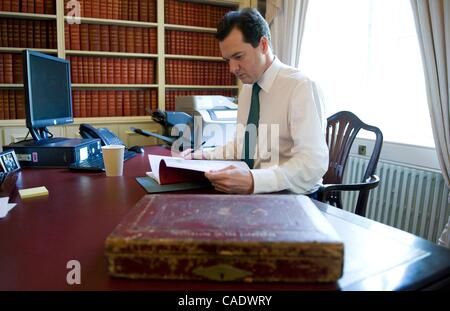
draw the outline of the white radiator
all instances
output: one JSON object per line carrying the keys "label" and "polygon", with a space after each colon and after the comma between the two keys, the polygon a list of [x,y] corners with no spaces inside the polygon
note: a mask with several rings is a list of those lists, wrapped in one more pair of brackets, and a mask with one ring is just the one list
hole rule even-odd
{"label": "white radiator", "polygon": [[[381,180],[377,188],[371,190],[368,202],[366,217],[414,234],[434,242],[438,239],[450,214],[450,203],[448,199],[449,191],[442,176],[439,172],[380,161],[379,160],[376,173]],[[369,159],[350,155],[344,175],[344,183],[351,183],[360,182]],[[343,205],[346,210],[353,211],[357,200],[357,192],[348,192],[343,194]]]}

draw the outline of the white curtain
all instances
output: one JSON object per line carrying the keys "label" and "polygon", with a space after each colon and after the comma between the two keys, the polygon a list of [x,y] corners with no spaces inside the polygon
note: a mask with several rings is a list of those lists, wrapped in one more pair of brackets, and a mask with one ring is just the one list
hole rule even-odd
{"label": "white curtain", "polygon": [[290,65],[294,67],[298,67],[301,43],[305,25],[306,13],[309,0],[267,0],[266,7],[266,19],[270,26],[272,38],[272,45],[274,52],[283,63]]}
{"label": "white curtain", "polygon": [[[437,156],[440,164],[442,174],[448,187],[450,188],[450,80],[450,0],[411,0],[423,61],[426,83],[429,110],[431,118],[434,138]],[[438,243],[448,247],[450,242],[449,236],[450,232],[450,218],[438,242]]]}

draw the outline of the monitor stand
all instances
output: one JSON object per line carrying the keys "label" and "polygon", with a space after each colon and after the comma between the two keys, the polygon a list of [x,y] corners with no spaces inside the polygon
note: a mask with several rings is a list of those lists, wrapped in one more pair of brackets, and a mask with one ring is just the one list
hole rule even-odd
{"label": "monitor stand", "polygon": [[32,137],[33,138],[22,142],[24,143],[24,145],[32,146],[36,146],[49,145],[61,142],[62,141],[69,140],[69,138],[58,138],[48,137],[50,133],[46,127],[38,128],[32,128],[28,127],[29,130]]}
{"label": "monitor stand", "polygon": [[49,136],[48,137],[49,132],[47,128],[48,127],[34,128],[28,127],[29,130],[31,135],[36,142],[48,140]]}

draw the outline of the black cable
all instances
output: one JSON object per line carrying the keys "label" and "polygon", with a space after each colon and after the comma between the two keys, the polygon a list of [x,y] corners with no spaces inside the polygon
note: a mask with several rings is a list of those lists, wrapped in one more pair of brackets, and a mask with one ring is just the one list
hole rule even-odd
{"label": "black cable", "polygon": [[44,130],[48,135],[49,133],[49,137],[52,138],[55,136],[46,128]]}
{"label": "black cable", "polygon": [[30,131],[28,131],[24,139],[16,142],[11,142],[9,145],[20,143],[26,141],[29,135],[30,135]]}

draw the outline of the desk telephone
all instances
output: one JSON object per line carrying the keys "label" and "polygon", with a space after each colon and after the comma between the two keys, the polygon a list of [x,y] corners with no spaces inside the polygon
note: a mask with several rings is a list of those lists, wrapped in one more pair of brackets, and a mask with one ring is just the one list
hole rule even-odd
{"label": "desk telephone", "polygon": [[[112,131],[106,128],[95,128],[91,125],[87,124],[81,124],[79,128],[80,134],[83,138],[100,138],[102,146],[114,144],[115,145],[122,145],[126,146]],[[134,146],[126,149],[138,153],[143,153],[143,148],[139,146]]]}
{"label": "desk telephone", "polygon": [[114,144],[117,145],[125,145],[112,131],[106,128],[95,128],[92,126],[88,124],[81,124],[79,128],[80,135],[84,138],[99,138],[101,141],[102,146]]}

